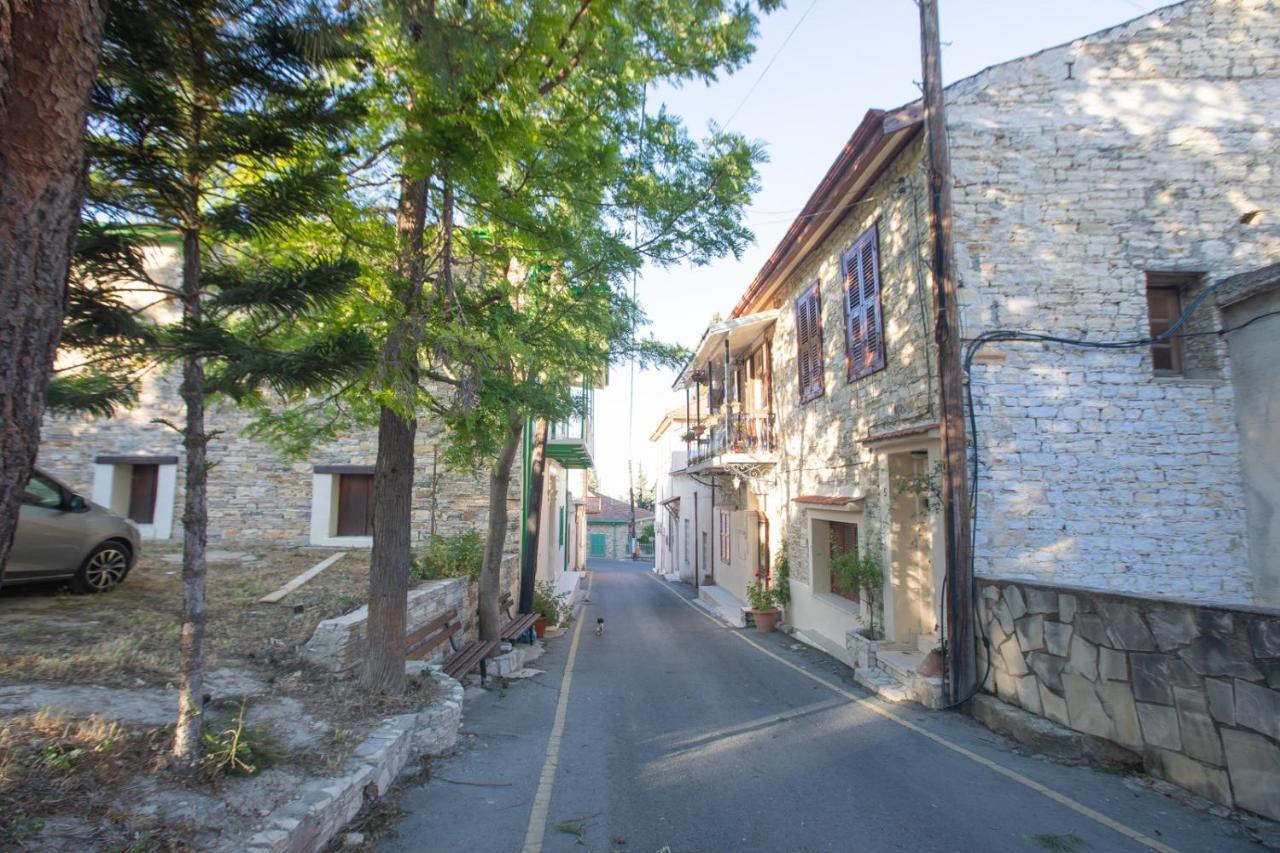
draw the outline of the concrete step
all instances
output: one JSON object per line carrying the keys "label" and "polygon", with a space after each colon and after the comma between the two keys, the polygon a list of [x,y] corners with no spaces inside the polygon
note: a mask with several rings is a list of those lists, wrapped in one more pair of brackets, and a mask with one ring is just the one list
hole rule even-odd
{"label": "concrete step", "polygon": [[699,599],[719,618],[739,628],[746,627],[745,609],[746,604],[718,585],[702,585],[699,589]]}
{"label": "concrete step", "polygon": [[859,684],[875,693],[881,698],[894,703],[902,703],[911,699],[906,688],[895,679],[878,669],[857,668],[854,675],[855,679]]}
{"label": "concrete step", "polygon": [[927,654],[935,648],[939,647],[941,643],[940,636],[936,633],[930,633],[928,634],[921,634],[917,635],[917,649],[922,653]]}
{"label": "concrete step", "polygon": [[917,676],[917,669],[925,658],[925,653],[916,651],[890,651],[880,650],[877,655],[877,665],[897,680],[905,684],[910,683],[913,678]]}

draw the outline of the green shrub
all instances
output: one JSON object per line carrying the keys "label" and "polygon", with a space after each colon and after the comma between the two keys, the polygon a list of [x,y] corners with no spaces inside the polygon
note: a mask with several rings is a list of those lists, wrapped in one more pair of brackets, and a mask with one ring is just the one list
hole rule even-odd
{"label": "green shrub", "polygon": [[877,638],[876,618],[878,607],[879,595],[884,585],[884,569],[879,555],[880,549],[876,547],[869,547],[860,554],[855,551],[847,552],[832,557],[829,564],[832,575],[838,579],[841,586],[847,590],[857,590],[866,597],[870,613],[869,637],[873,639]]}
{"label": "green shrub", "polygon": [[784,541],[779,552],[775,557],[774,566],[774,594],[777,601],[784,607],[788,607],[791,602],[791,596],[789,584],[790,568],[787,543]]}
{"label": "green shrub", "polygon": [[443,578],[464,577],[474,581],[479,579],[484,557],[484,540],[477,531],[465,531],[457,534],[433,536],[424,547],[411,557],[412,575],[415,580],[429,580]]}
{"label": "green shrub", "polygon": [[571,608],[567,600],[570,594],[566,593],[556,594],[554,585],[551,581],[536,581],[532,607],[534,612],[538,613],[545,617],[550,625],[558,625],[567,623],[571,612]]}

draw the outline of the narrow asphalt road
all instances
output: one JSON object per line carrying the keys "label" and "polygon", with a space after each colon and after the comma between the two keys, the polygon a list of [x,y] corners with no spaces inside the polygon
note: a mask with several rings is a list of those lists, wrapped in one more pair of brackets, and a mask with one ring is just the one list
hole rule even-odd
{"label": "narrow asphalt road", "polygon": [[[582,609],[568,697],[560,712],[563,737],[552,737],[576,624],[534,665],[546,673],[499,689],[469,690],[459,753],[432,766],[430,781],[407,790],[400,803],[405,813],[378,849],[389,851],[506,851],[689,853],[693,851],[993,851],[1258,850],[1234,824],[1196,811],[1116,775],[1059,765],[1017,753],[1008,742],[959,714],[882,704],[853,683],[847,667],[784,636],[734,631],[709,617],[689,601],[692,590],[659,582],[642,564],[593,562],[590,600]],[[603,637],[593,633],[597,616],[606,619]]]}

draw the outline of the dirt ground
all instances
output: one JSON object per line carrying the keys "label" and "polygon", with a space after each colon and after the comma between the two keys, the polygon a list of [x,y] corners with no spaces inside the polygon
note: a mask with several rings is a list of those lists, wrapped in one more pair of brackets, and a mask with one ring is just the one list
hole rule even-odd
{"label": "dirt ground", "polygon": [[303,778],[336,772],[370,727],[386,715],[423,707],[432,698],[429,682],[415,681],[408,695],[394,698],[367,695],[351,678],[338,678],[303,662],[296,652],[321,620],[348,612],[365,602],[369,552],[355,550],[274,605],[256,601],[333,553],[330,549],[235,546],[238,550],[212,550],[207,580],[207,751],[216,758],[234,732],[250,749],[241,756],[254,769],[209,767],[195,775],[175,773],[166,766],[174,712],[182,595],[180,547],[148,542],[134,569],[115,591],[98,595],[72,595],[59,584],[16,586],[0,592],[0,799],[0,848],[134,850],[205,849],[228,829],[242,828],[288,799]]}

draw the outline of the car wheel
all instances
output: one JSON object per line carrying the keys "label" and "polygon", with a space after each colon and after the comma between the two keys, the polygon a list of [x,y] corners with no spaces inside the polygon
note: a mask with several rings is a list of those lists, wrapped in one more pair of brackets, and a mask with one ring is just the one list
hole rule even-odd
{"label": "car wheel", "polygon": [[88,594],[108,591],[120,583],[128,572],[130,563],[130,553],[127,545],[114,541],[108,541],[97,546],[87,557],[71,583],[72,590]]}

